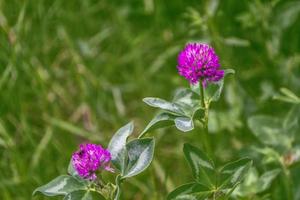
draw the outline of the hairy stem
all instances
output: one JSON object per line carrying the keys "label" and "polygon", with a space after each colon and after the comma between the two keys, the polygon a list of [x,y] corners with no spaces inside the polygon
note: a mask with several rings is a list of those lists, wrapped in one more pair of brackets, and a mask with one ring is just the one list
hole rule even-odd
{"label": "hairy stem", "polygon": [[116,181],[116,187],[115,191],[114,200],[120,200],[121,194],[121,177],[119,174],[116,178],[115,183]]}
{"label": "hairy stem", "polygon": [[208,121],[209,107],[209,103],[207,103],[205,102],[204,93],[204,87],[201,80],[200,81],[199,85],[200,89],[200,101],[201,107],[203,107],[205,111],[204,115],[203,124],[204,132],[203,136],[203,140],[204,146],[207,152],[211,157],[212,155],[211,144],[209,136],[208,125]]}

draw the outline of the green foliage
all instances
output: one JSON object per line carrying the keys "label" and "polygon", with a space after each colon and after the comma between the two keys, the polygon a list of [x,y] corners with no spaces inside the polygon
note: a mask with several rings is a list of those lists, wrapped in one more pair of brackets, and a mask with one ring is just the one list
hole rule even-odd
{"label": "green foliage", "polygon": [[274,100],[275,99],[285,102],[296,104],[300,104],[300,97],[299,97],[291,91],[289,89],[285,88],[281,88],[280,91],[281,94],[278,94],[274,96]]}
{"label": "green foliage", "polygon": [[235,189],[241,182],[245,177],[252,164],[251,160],[247,158],[241,159],[231,163],[229,163],[224,166],[220,168],[216,168],[213,162],[204,152],[197,148],[189,144],[185,144],[183,150],[186,158],[191,168],[195,182],[190,183],[180,186],[173,191],[168,195],[168,200],[177,199],[192,199],[203,200],[208,198],[219,199],[228,199],[231,194]]}
{"label": "green foliage", "polygon": [[[250,117],[248,120],[248,124],[254,135],[265,145],[271,148],[260,148],[256,150],[266,156],[266,160],[271,162],[275,161],[276,162],[283,163],[283,165],[288,165],[296,163],[299,159],[296,152],[297,152],[299,141],[299,137],[296,135],[299,130],[299,106],[294,106],[290,110],[283,119],[275,117],[259,115]],[[291,161],[287,161],[291,155],[292,159]]]}
{"label": "green foliage", "polygon": [[73,192],[87,189],[87,184],[83,182],[80,182],[75,178],[71,176],[65,175],[63,175],[56,178],[47,184],[36,189],[33,194],[37,193],[35,192],[40,192],[48,196],[65,195],[67,195]]}
{"label": "green foliage", "polygon": [[133,132],[133,127],[134,129],[133,123],[130,123],[126,125],[118,130],[112,138],[108,146],[108,149],[111,153],[112,158],[112,162],[114,165],[116,169],[117,169],[123,174],[126,168],[126,159],[127,155],[126,146],[127,137]]}
{"label": "green foliage", "polygon": [[206,154],[199,149],[195,147],[188,144],[185,144],[183,150],[186,158],[192,170],[193,175],[195,180],[200,183],[206,186],[209,186],[209,188],[213,187],[216,182],[215,177],[216,176],[215,172],[215,168],[214,164]]}
{"label": "green foliage", "polygon": [[137,175],[143,171],[149,166],[152,161],[154,153],[154,149],[155,143],[153,138],[147,138],[135,139],[127,143],[128,136],[132,133],[133,129],[133,123],[129,123],[123,127],[118,130],[112,138],[109,144],[108,148],[112,155],[112,162],[117,169],[118,169],[121,176],[119,177],[122,179],[128,178]]}
{"label": "green foliage", "polygon": [[[195,85],[191,85],[191,89],[180,89],[176,92],[172,102],[167,101],[159,98],[148,97],[143,99],[144,102],[150,106],[161,109],[162,111],[152,119],[143,131],[142,130],[141,137],[145,134],[158,128],[166,127],[174,124],[178,130],[184,132],[188,132],[194,129],[194,125],[196,120],[202,121],[205,116],[205,108],[201,106],[199,102],[201,97],[200,92],[199,82]],[[204,99],[209,106],[211,101],[217,101],[220,97],[223,90],[224,82],[224,78],[216,83],[210,83],[204,91]],[[224,73],[224,77],[229,74],[233,74],[234,70],[230,69],[226,69]]]}
{"label": "green foliage", "polygon": [[[224,72],[224,78],[219,81],[215,83],[212,83],[208,84],[204,91],[204,100],[209,104],[213,101],[218,101],[220,98],[223,90],[225,77],[230,74],[234,74],[236,72],[232,69],[225,69]],[[200,87],[199,82],[195,85],[191,84],[191,89],[196,93],[199,95],[200,95]]]}
{"label": "green foliage", "polygon": [[258,115],[260,116],[252,116],[252,117],[248,119],[248,124],[250,128],[252,131],[261,142],[267,145],[280,146],[284,146],[285,148],[289,148],[291,144],[290,138],[286,135],[283,132],[281,120],[277,118],[268,116],[264,116]]}
{"label": "green foliage", "polygon": [[148,131],[172,125],[175,125],[177,129],[183,132],[187,132],[194,129],[194,120],[200,119],[202,118],[195,118],[204,113],[199,103],[199,96],[188,89],[179,89],[175,95],[172,102],[168,102],[168,101],[157,98],[153,98],[149,97],[143,99],[144,102],[153,107],[160,108],[162,111],[152,119],[146,127],[142,132],[141,135],[145,135]]}
{"label": "green foliage", "polygon": [[150,164],[153,158],[154,150],[154,146],[155,146],[153,138],[144,138],[142,139],[138,139],[131,141],[126,145],[126,149],[128,153],[128,161],[125,173],[123,174],[123,178],[128,178],[136,175],[140,173],[146,169]]}
{"label": "green foliage", "polygon": [[258,176],[258,172],[254,169],[256,168],[251,168],[251,169],[245,178],[245,181],[237,187],[237,189],[233,192],[233,196],[240,197],[244,197],[249,196],[247,197],[255,196],[255,195],[266,191],[270,187],[273,180],[277,177],[281,170],[280,169],[276,169],[268,171],[264,173],[260,176]]}
{"label": "green foliage", "polygon": [[91,182],[86,181],[77,177],[66,175],[61,175],[48,183],[42,186],[37,188],[33,193],[33,195],[37,193],[38,192],[40,192],[47,196],[55,196],[60,195],[64,196],[64,200],[86,200],[101,199],[105,200],[106,198],[99,193],[95,191]]}
{"label": "green foliage", "polygon": [[127,143],[127,138],[132,134],[134,127],[133,123],[131,122],[122,127],[115,133],[110,142],[108,148],[111,153],[112,159],[111,161],[115,167],[119,171],[116,177],[116,185],[112,185],[109,183],[104,186],[102,182],[100,185],[93,181],[86,180],[80,177],[74,169],[72,164],[70,161],[68,168],[68,175],[63,175],[56,178],[47,184],[37,188],[33,193],[40,192],[47,196],[65,195],[64,200],[93,200],[93,193],[98,193],[96,194],[102,198],[99,199],[112,199],[119,200],[121,195],[121,183],[126,179],[137,175],[144,171],[149,166],[153,159],[155,142],[153,138],[145,138],[133,140]]}
{"label": "green foliage", "polygon": [[133,131],[133,123],[129,123],[121,128],[115,133],[110,142],[108,148],[112,155],[112,162],[119,171],[119,175],[117,175],[116,180],[116,188],[114,194],[114,199],[119,200],[121,195],[121,186],[122,182],[126,179],[137,175],[144,171],[150,164],[152,162],[154,153],[155,142],[153,138],[143,138],[135,139],[127,143],[127,138]]}
{"label": "green foliage", "polygon": [[[296,133],[299,131],[299,106],[295,106],[290,109],[287,115],[283,119],[279,118],[267,116],[254,116],[248,119],[248,123],[249,127],[257,137],[266,147],[259,147],[255,148],[256,152],[262,155],[262,164],[266,165],[269,164],[276,164],[282,169],[283,173],[280,180],[284,183],[279,187],[284,188],[281,193],[280,198],[292,199],[296,198],[294,196],[293,179],[290,172],[292,167],[298,164],[300,159],[299,148],[299,139]],[[268,171],[259,178],[255,177],[254,183],[250,183],[242,189],[241,195],[248,195],[250,196],[262,192],[267,189],[271,182],[277,175],[278,171],[274,170],[272,171]],[[260,188],[255,188],[252,184],[258,185]]]}

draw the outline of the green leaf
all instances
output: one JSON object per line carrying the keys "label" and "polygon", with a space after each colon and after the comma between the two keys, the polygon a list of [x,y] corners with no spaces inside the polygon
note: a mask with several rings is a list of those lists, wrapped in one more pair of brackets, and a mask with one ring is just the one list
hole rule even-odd
{"label": "green leaf", "polygon": [[285,118],[283,122],[283,127],[284,131],[289,137],[294,139],[298,132],[299,132],[300,124],[300,114],[299,116],[300,111],[298,106],[294,106],[288,113]]}
{"label": "green leaf", "polygon": [[180,109],[180,107],[174,103],[169,102],[165,100],[159,98],[147,97],[148,98],[144,98],[143,101],[150,106],[163,109],[164,110],[170,112],[174,114],[180,115],[184,115],[184,111]]}
{"label": "green leaf", "polygon": [[277,151],[273,148],[269,147],[265,147],[261,148],[256,147],[254,148],[253,149],[253,150],[260,154],[263,154],[263,160],[261,160],[262,164],[267,164],[275,162],[276,163],[281,163],[281,158],[282,160],[281,156],[278,151]]}
{"label": "green leaf", "polygon": [[224,80],[226,75],[230,74],[234,74],[236,72],[232,69],[228,69],[224,70],[224,77],[219,81],[215,83],[213,82],[208,84],[207,86],[208,87],[204,89],[204,94],[205,98],[208,102],[213,101],[218,101],[220,97],[223,90],[224,84]]}
{"label": "green leaf", "polygon": [[272,170],[265,173],[260,177],[256,185],[257,189],[257,193],[263,192],[269,188],[272,182],[278,175],[281,171],[280,169],[274,169],[276,170]]}
{"label": "green leaf", "polygon": [[221,93],[223,89],[223,82],[224,84],[223,80],[218,81],[220,82],[213,83],[209,83],[205,89],[204,88],[204,92],[205,100],[209,102],[213,101],[217,101],[220,97]]}
{"label": "green leaf", "polygon": [[300,11],[300,2],[298,1],[290,1],[292,2],[286,1],[286,3],[281,6],[281,11],[276,15],[275,16],[273,20],[274,20],[274,28],[279,29],[278,31],[281,31],[287,28],[295,23],[298,18]]}
{"label": "green leaf", "polygon": [[167,196],[167,200],[186,200],[188,199],[203,200],[205,199],[213,193],[206,187],[198,183],[192,182],[194,183],[190,183],[182,185],[177,188],[173,191]]}
{"label": "green leaf", "polygon": [[256,115],[258,116],[253,116],[248,119],[248,125],[250,129],[251,129],[253,133],[263,144],[267,145],[280,146],[286,147],[290,148],[291,142],[290,138],[285,135],[283,130],[282,127],[282,123],[280,119],[273,117],[261,115]]}
{"label": "green leaf", "polygon": [[72,163],[72,159],[71,159],[68,166],[68,174],[74,177],[77,177],[78,174],[77,173],[73,167]]}
{"label": "green leaf", "polygon": [[178,117],[174,119],[175,123],[175,126],[181,131],[186,132],[190,131],[194,129],[194,126],[193,119],[186,117]]}
{"label": "green leaf", "polygon": [[204,118],[205,114],[205,110],[204,109],[199,107],[200,108],[195,109],[192,117],[194,119],[192,120],[198,119],[199,120]]}
{"label": "green leaf", "polygon": [[190,84],[191,91],[192,91],[199,96],[200,96],[200,86],[199,82],[195,84]]}
{"label": "green leaf", "polygon": [[293,92],[286,88],[282,88],[280,89],[281,93],[282,93],[291,99],[292,99],[296,102],[300,102],[300,98],[295,94]]}
{"label": "green leaf", "polygon": [[176,90],[175,93],[173,100],[173,102],[191,104],[195,101],[193,100],[199,99],[199,95],[195,94],[196,93],[191,90],[192,89],[186,88],[180,88]]}
{"label": "green leaf", "polygon": [[66,175],[62,175],[47,183],[47,184],[37,188],[33,193],[33,195],[37,193],[38,192],[40,192],[47,196],[66,195],[72,192],[80,190],[84,190],[86,189],[86,185],[74,178],[74,177]]}
{"label": "green leaf", "polygon": [[126,146],[128,154],[128,162],[127,169],[124,175],[123,174],[123,178],[126,178],[134,176],[144,171],[150,164],[153,158],[155,142],[153,138],[143,138],[141,139],[136,139],[128,143]]}
{"label": "green leaf", "polygon": [[118,130],[112,138],[108,146],[108,148],[111,154],[112,158],[112,160],[111,160],[115,167],[121,172],[123,172],[125,169],[126,155],[127,157],[126,150],[126,141],[128,137],[133,131],[134,126],[132,122],[130,122]]}
{"label": "green leaf", "polygon": [[193,120],[196,119],[201,119],[204,115],[204,110],[200,108],[198,108],[195,112],[192,118],[186,117],[184,116],[180,117],[173,115],[169,113],[160,113],[153,118],[142,132],[140,135],[143,135],[148,132],[151,131],[161,128],[171,126],[175,124],[177,128],[181,131],[186,132],[190,131],[194,129],[194,124]]}
{"label": "green leaf", "polygon": [[164,113],[160,113],[153,118],[142,132],[141,135],[142,135],[150,131],[161,128],[173,125],[174,123],[174,119],[177,117],[173,115],[172,114],[163,112]]}
{"label": "green leaf", "polygon": [[286,88],[281,88],[280,91],[282,94],[278,94],[273,97],[274,99],[289,103],[298,104],[300,104],[300,97],[299,97],[291,91]]}
{"label": "green leaf", "polygon": [[65,196],[64,199],[65,200],[105,200],[105,198],[100,194],[95,192],[84,190],[80,190],[78,191],[72,192]]}
{"label": "green leaf", "polygon": [[204,109],[200,105],[199,101],[200,97],[191,90],[189,89],[183,88],[178,90],[177,90],[172,103],[158,98],[145,98],[144,100],[147,104],[152,106],[162,108],[169,113],[163,112],[161,113],[151,120],[150,122],[140,135],[144,136],[143,135],[150,130],[175,124],[176,127],[181,131],[186,132],[190,131],[194,129],[194,124],[193,119],[201,119],[204,115]]}
{"label": "green leaf", "polygon": [[195,94],[194,92],[189,89],[183,88],[178,90],[177,90],[175,95],[173,99],[173,101],[185,114],[185,116],[190,116],[188,117],[192,118],[194,114],[200,107],[200,96]]}
{"label": "green leaf", "polygon": [[240,184],[247,174],[252,164],[252,160],[248,158],[244,158],[227,164],[225,166],[221,168],[220,173],[220,188],[223,189],[229,189],[230,192],[232,192],[235,187],[239,184]]}
{"label": "green leaf", "polygon": [[233,69],[225,69],[224,72],[224,77],[227,75],[231,74],[235,74],[235,70]]}
{"label": "green leaf", "polygon": [[[204,100],[208,102],[215,101],[219,100],[220,97],[223,89],[225,76],[229,74],[233,74],[236,72],[232,69],[228,69],[224,70],[224,76],[220,81],[216,82],[209,82],[204,90]],[[200,84],[199,82],[196,84],[191,84],[191,90],[197,94],[200,95]]]}
{"label": "green leaf", "polygon": [[244,197],[249,195],[256,194],[256,187],[258,179],[258,174],[257,170],[253,167],[251,167],[244,180],[241,184],[237,186],[237,187],[234,191],[232,195],[232,196],[239,197]]}
{"label": "green leaf", "polygon": [[234,196],[244,197],[247,196],[252,196],[259,193],[266,191],[270,186],[272,182],[280,172],[282,170],[278,169],[272,170],[264,173],[264,174],[259,177],[255,168],[251,168],[251,169],[248,174],[247,174],[245,179],[242,183],[242,184],[238,186],[236,190],[234,192]]}
{"label": "green leaf", "polygon": [[193,175],[197,182],[198,182],[210,188],[214,187],[215,179],[215,168],[214,164],[210,158],[203,152],[199,149],[191,145],[186,143],[184,146],[183,150],[186,158],[192,170]]}

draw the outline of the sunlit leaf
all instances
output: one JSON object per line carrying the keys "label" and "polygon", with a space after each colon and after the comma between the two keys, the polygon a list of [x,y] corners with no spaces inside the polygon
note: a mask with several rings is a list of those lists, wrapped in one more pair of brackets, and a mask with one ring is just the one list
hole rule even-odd
{"label": "sunlit leaf", "polygon": [[47,196],[66,195],[72,192],[80,190],[84,190],[86,189],[86,185],[74,178],[74,177],[66,175],[61,175],[48,183],[42,186],[37,188],[33,193],[33,195],[37,193],[38,192],[40,192]]}
{"label": "sunlit leaf", "polygon": [[172,114],[163,112],[164,113],[160,113],[153,118],[148,124],[144,130],[143,130],[141,134],[143,134],[150,131],[161,128],[169,126],[174,125],[174,119],[177,117],[173,115]]}
{"label": "sunlit leaf", "polygon": [[186,132],[190,131],[194,129],[194,126],[193,119],[186,117],[179,117],[175,118],[175,126],[181,131]]}
{"label": "sunlit leaf", "polygon": [[173,99],[173,102],[180,107],[180,109],[184,111],[185,115],[191,117],[193,116],[196,110],[200,109],[200,96],[195,93],[192,90],[184,88],[182,89],[177,90]]}
{"label": "sunlit leaf", "polygon": [[[178,89],[173,99],[172,103],[159,99],[154,100],[154,98],[145,98],[144,101],[152,105],[156,105],[161,108],[163,108],[168,111],[173,110],[173,112],[163,112],[154,117],[140,135],[144,135],[147,132],[154,129],[172,125],[174,124],[180,131],[186,132],[190,131],[194,129],[194,124],[193,120],[201,120],[204,115],[204,109],[200,105],[200,100],[198,95],[193,92],[189,89]],[[175,106],[175,110],[172,108],[169,108]],[[162,106],[157,104],[164,104]],[[174,114],[176,110],[176,114]]]}
{"label": "sunlit leaf", "polygon": [[126,155],[127,157],[126,148],[126,141],[129,135],[133,132],[133,129],[134,127],[132,122],[127,124],[118,130],[112,138],[108,146],[108,148],[111,154],[112,160],[111,160],[114,165],[119,171],[123,172],[125,169]]}
{"label": "sunlit leaf", "polygon": [[169,102],[165,100],[158,98],[150,97],[146,97],[148,98],[144,98],[143,101],[150,106],[163,109],[163,110],[168,111],[174,114],[180,115],[184,115],[184,111],[180,109],[180,107],[174,103]]}
{"label": "sunlit leaf", "polygon": [[154,149],[155,143],[153,138],[144,138],[140,139],[136,139],[128,143],[126,146],[128,154],[128,162],[127,169],[122,178],[126,178],[134,176],[142,172],[149,166],[152,161],[154,152]]}

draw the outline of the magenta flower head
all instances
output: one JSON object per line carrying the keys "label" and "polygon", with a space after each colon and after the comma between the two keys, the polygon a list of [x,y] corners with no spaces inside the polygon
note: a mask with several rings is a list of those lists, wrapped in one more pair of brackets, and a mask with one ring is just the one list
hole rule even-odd
{"label": "magenta flower head", "polygon": [[216,82],[224,77],[224,71],[219,69],[220,67],[219,59],[213,48],[207,44],[201,43],[188,43],[185,47],[178,55],[178,63],[177,67],[179,74],[187,79],[191,84],[197,84],[200,80],[205,88],[208,82]]}
{"label": "magenta flower head", "polygon": [[105,170],[113,172],[113,170],[110,166],[111,155],[109,151],[105,149],[100,145],[92,144],[81,144],[79,150],[72,154],[72,165],[80,177],[90,180],[94,180],[97,178],[96,173],[97,170]]}

